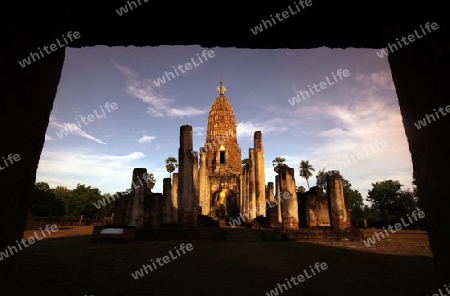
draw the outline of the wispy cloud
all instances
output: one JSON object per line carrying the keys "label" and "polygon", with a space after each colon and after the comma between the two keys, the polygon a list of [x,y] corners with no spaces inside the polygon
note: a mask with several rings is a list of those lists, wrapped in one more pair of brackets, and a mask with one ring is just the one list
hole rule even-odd
{"label": "wispy cloud", "polygon": [[267,121],[263,122],[253,123],[249,121],[244,122],[244,121],[237,123],[237,135],[238,139],[246,138],[254,136],[254,132],[258,131],[262,131],[263,136],[272,133],[277,133],[282,132],[287,130],[287,128],[283,122],[281,118],[272,118]]}
{"label": "wispy cloud", "polygon": [[[298,176],[298,167],[301,160],[309,160],[317,172],[321,169],[332,170],[341,164],[341,174],[352,183],[353,187],[365,195],[372,182],[389,179],[399,180],[406,188],[410,187],[412,170],[411,159],[395,91],[393,87],[390,71],[378,71],[372,73],[356,75],[349,88],[343,90],[332,100],[325,100],[313,105],[303,105],[299,108],[293,108],[289,110],[282,110],[285,114],[284,122],[289,128],[292,137],[299,137],[305,144],[299,145],[298,151],[290,152],[281,156],[286,158],[286,164],[294,168],[296,177],[296,186],[302,185],[306,187],[306,181]],[[378,148],[380,141],[384,141],[388,144],[383,148]],[[358,153],[363,153],[363,159],[357,158]],[[314,176],[310,181],[311,187],[315,182]],[[272,112],[275,116],[280,117],[280,115]]]}
{"label": "wispy cloud", "polygon": [[81,158],[88,160],[109,161],[121,161],[126,162],[140,159],[146,156],[144,153],[140,152],[135,152],[125,155],[121,155],[117,156],[117,155],[97,154],[93,154],[87,155]]}
{"label": "wispy cloud", "polygon": [[125,82],[125,91],[131,96],[141,100],[148,105],[147,110],[148,114],[154,117],[184,117],[195,116],[204,114],[209,110],[205,109],[201,109],[190,106],[181,107],[177,106],[173,106],[174,100],[159,94],[152,85],[152,80],[142,78],[131,69],[112,61],[113,65],[127,78]]}
{"label": "wispy cloud", "polygon": [[60,138],[65,135],[70,133],[76,136],[84,137],[85,138],[95,141],[102,144],[107,145],[106,143],[90,135],[85,131],[80,128],[77,124],[73,123],[65,123],[57,121],[55,116],[51,115],[50,117],[49,126],[59,130],[56,134],[60,133]]}
{"label": "wispy cloud", "polygon": [[137,140],[139,141],[137,142],[142,143],[150,143],[157,138],[154,136],[143,136]]}
{"label": "wispy cloud", "polygon": [[[390,100],[381,101],[372,97],[366,97],[365,100],[356,100],[347,106],[327,104],[321,106],[320,110],[315,109],[317,116],[334,123],[334,127],[317,133],[315,137],[321,148],[305,152],[303,156],[287,156],[296,166],[303,159],[308,159],[316,167],[316,172],[320,169],[332,170],[339,166],[344,178],[351,180],[360,180],[352,183],[356,189],[371,187],[370,183],[380,180],[391,179],[400,180],[406,187],[410,187],[412,168],[410,157],[407,147],[407,142],[403,127],[401,115],[398,106],[394,106]],[[384,140],[388,145],[380,150],[376,145]],[[358,153],[363,153],[365,158],[354,160]]]}

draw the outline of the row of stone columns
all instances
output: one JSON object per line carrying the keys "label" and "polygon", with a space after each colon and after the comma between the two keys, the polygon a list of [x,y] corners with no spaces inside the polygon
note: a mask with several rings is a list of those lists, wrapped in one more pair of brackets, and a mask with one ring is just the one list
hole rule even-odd
{"label": "row of stone columns", "polygon": [[274,184],[270,181],[266,191],[265,179],[262,137],[261,131],[254,132],[254,147],[249,149],[249,156],[243,168],[243,172],[241,177],[242,187],[241,199],[239,203],[241,214],[248,214],[250,221],[258,216],[267,216],[272,217],[272,225],[278,225],[282,222],[283,229],[298,229],[298,207],[294,174],[294,170],[286,166],[284,167],[279,176],[276,176],[276,187],[277,197],[275,201],[273,197]]}
{"label": "row of stone columns", "polygon": [[254,133],[254,147],[249,149],[248,160],[245,162],[240,180],[241,184],[241,192],[239,202],[239,206],[241,214],[247,214],[250,220],[254,219],[258,216],[266,216],[266,196],[265,179],[263,150],[261,130]]}
{"label": "row of stone columns", "polygon": [[[280,167],[279,173],[275,179],[275,188],[276,196],[274,200],[274,184],[270,182],[265,186],[263,149],[261,131],[257,131],[254,135],[254,147],[249,149],[249,157],[244,165],[242,173],[238,182],[240,194],[238,201],[240,212],[251,220],[259,216],[269,216],[272,226],[280,225],[284,229],[298,229],[299,222],[298,209],[298,203],[294,173],[294,169],[284,165]],[[173,179],[165,178],[163,182],[162,223],[167,224],[180,224],[184,226],[196,227],[198,223],[198,214],[208,215],[210,210],[210,190],[208,174],[206,166],[206,156],[204,148],[200,147],[200,168],[198,153],[193,151],[192,132],[192,126],[186,125],[180,127],[179,168],[179,173],[173,173]],[[344,229],[351,225],[346,209],[343,193],[342,178],[338,171],[328,172],[327,182],[328,202],[330,217],[330,222],[334,229]],[[144,202],[146,191],[146,181],[144,177],[147,172],[146,168],[137,168],[133,170],[132,188],[127,213],[128,225],[140,228],[144,226]]]}

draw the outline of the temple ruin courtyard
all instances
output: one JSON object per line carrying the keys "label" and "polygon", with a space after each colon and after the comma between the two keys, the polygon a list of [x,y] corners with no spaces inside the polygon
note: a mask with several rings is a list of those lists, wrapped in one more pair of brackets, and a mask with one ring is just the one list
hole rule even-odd
{"label": "temple ruin courtyard", "polygon": [[[93,227],[77,226],[73,227],[62,227],[50,236],[21,251],[20,258],[14,275],[12,295],[165,295],[266,295],[279,284],[285,283],[285,278],[296,277],[317,262],[327,262],[327,269],[284,292],[283,295],[432,295],[439,286],[432,273],[432,256],[425,231],[404,230],[394,234],[370,247],[366,247],[362,242],[341,241],[308,243],[287,241],[283,242],[227,242],[202,239],[180,240],[136,240],[132,242],[91,242]],[[181,243],[193,245],[193,250],[136,280],[130,274],[141,268],[143,264],[150,264],[150,259],[161,258]],[[372,235],[375,229],[362,230],[366,238]],[[31,236],[34,230],[25,230],[24,238]]]}

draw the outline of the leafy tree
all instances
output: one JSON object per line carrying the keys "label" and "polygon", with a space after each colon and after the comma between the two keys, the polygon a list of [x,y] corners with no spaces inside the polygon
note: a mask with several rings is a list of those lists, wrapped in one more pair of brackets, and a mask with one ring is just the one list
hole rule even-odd
{"label": "leafy tree", "polygon": [[316,186],[317,186],[323,189],[323,192],[326,193],[327,185],[327,174],[325,170],[325,168],[321,169],[323,170],[319,170],[316,176]]}
{"label": "leafy tree", "polygon": [[[115,202],[112,202],[108,203],[99,209],[99,218],[111,216],[114,211]],[[116,199],[110,194],[108,193],[102,195],[102,199],[105,198],[107,199],[105,200],[112,200]]]}
{"label": "leafy tree", "polygon": [[70,198],[71,192],[71,190],[66,187],[61,186],[57,186],[54,190],[54,191],[56,198],[62,201],[64,205],[65,211],[66,213],[70,212],[68,210],[68,202]]}
{"label": "leafy tree", "polygon": [[99,189],[97,188],[93,188],[84,184],[77,184],[77,187],[71,191],[71,195],[67,206],[69,210],[69,216],[74,217],[79,217],[82,215],[87,218],[99,218],[101,209],[97,209],[94,205],[94,203],[103,198]]}
{"label": "leafy tree", "polygon": [[281,157],[276,157],[272,162],[273,168],[274,166],[274,170],[278,175],[280,167],[283,165],[286,160],[285,158]]}
{"label": "leafy tree", "polygon": [[315,169],[310,165],[308,160],[304,161],[303,159],[300,163],[299,169],[299,173],[300,177],[302,177],[306,179],[308,187],[308,190],[310,187],[308,179],[313,175],[311,171],[315,171]]}
{"label": "leafy tree", "polygon": [[412,174],[413,179],[412,184],[412,188],[414,197],[417,199],[417,205],[419,208],[423,208],[423,204],[422,200],[418,195],[417,188],[417,184],[416,175],[414,171],[413,172],[413,176]]}
{"label": "leafy tree", "polygon": [[174,157],[170,156],[165,160],[166,166],[167,171],[170,173],[170,179],[172,173],[178,166],[177,159]]}
{"label": "leafy tree", "polygon": [[350,212],[351,220],[355,220],[357,218],[363,218],[364,216],[364,212],[363,208],[364,206],[363,199],[361,194],[358,190],[352,189],[352,184],[347,180],[343,178],[342,183],[343,181],[343,187],[344,199],[345,201],[348,205]]}
{"label": "leafy tree", "polygon": [[31,203],[30,212],[32,215],[45,217],[54,216],[64,216],[65,210],[64,204],[61,200],[56,197],[54,190],[50,188],[49,184],[45,182],[39,182],[34,185],[32,200]]}
{"label": "leafy tree", "polygon": [[371,207],[367,205],[364,205],[363,212],[363,217],[367,219],[368,220],[374,221],[379,220],[380,216],[379,217],[379,212]]}
{"label": "leafy tree", "polygon": [[418,200],[414,192],[409,189],[407,190],[403,190],[399,192],[390,210],[390,216],[394,217],[399,218],[406,216],[406,215],[411,213],[419,208],[419,205]]}
{"label": "leafy tree", "polygon": [[147,193],[150,194],[152,189],[153,189],[156,183],[156,180],[153,173],[148,173],[146,174],[147,188]]}
{"label": "leafy tree", "polygon": [[418,208],[417,198],[414,196],[414,192],[401,190],[402,184],[398,181],[386,180],[381,182],[372,183],[373,188],[369,192],[366,200],[372,203],[372,208],[377,211],[378,211],[381,219],[398,219],[415,210]]}
{"label": "leafy tree", "polygon": [[306,191],[306,189],[302,186],[298,186],[297,188],[297,192],[300,193],[305,193]]}

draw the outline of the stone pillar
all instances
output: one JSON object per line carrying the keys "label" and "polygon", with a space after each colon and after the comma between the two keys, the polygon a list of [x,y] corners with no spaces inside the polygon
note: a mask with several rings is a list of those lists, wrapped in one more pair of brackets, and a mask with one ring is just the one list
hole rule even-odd
{"label": "stone pillar", "polygon": [[178,171],[179,177],[178,183],[179,215],[179,223],[185,226],[194,227],[197,225],[197,215],[195,214],[197,211],[198,202],[196,203],[194,184],[194,159],[197,153],[192,153],[193,149],[192,130],[192,126],[188,125],[180,126],[180,144],[178,157],[179,163],[179,167]]}
{"label": "stone pillar", "polygon": [[255,167],[254,150],[253,148],[249,148],[249,214],[250,220],[252,220],[256,218],[256,197],[255,178]]}
{"label": "stone pillar", "polygon": [[275,178],[275,192],[276,192],[275,196],[274,201],[277,205],[278,217],[278,222],[281,223],[282,221],[281,201],[281,199],[282,196],[280,196],[281,191],[280,184],[280,180],[279,175],[276,175]]}
{"label": "stone pillar", "polygon": [[173,173],[172,176],[172,188],[171,192],[172,208],[172,223],[174,224],[178,224],[178,218],[179,214],[178,207],[178,173]]}
{"label": "stone pillar", "polygon": [[347,213],[344,198],[343,190],[342,177],[338,171],[328,171],[327,174],[327,189],[329,209],[330,218],[332,229],[337,230],[343,230],[346,228],[351,226],[349,217],[347,217]]}
{"label": "stone pillar", "polygon": [[274,197],[274,184],[273,182],[269,182],[266,189],[266,201],[267,205],[266,216],[269,217],[270,224],[270,228],[281,228],[281,219],[279,220],[279,215],[281,217],[278,212],[280,207],[279,208],[276,202],[275,204]]}
{"label": "stone pillar", "polygon": [[201,208],[201,214],[204,215],[208,215],[210,211],[210,196],[208,183],[208,179],[206,157],[206,152],[205,150],[202,146],[200,149],[200,157],[199,180],[199,205]]}
{"label": "stone pillar", "polygon": [[273,202],[274,200],[274,183],[272,182],[268,182],[267,189],[267,194],[266,199],[270,200],[269,201],[269,202]]}
{"label": "stone pillar", "polygon": [[[239,177],[239,191],[238,208],[240,213],[242,213],[243,205],[243,200],[244,188],[243,183],[244,177],[243,172]],[[244,169],[243,170],[244,172]]]}
{"label": "stone pillar", "polygon": [[254,147],[255,169],[255,179],[256,201],[256,206],[259,211],[259,215],[266,216],[265,205],[266,207],[265,194],[265,183],[264,162],[264,158],[263,156],[264,152],[262,142],[262,135],[261,131],[256,131],[254,134]]}
{"label": "stone pillar", "polygon": [[145,208],[149,209],[150,214],[149,216],[150,224],[151,228],[155,229],[159,228],[162,220],[162,215],[165,201],[163,200],[164,198],[162,194],[160,193],[151,193],[153,194],[146,199],[150,202],[150,206]]}
{"label": "stone pillar", "polygon": [[205,187],[206,196],[205,201],[207,210],[207,214],[208,216],[211,212],[211,184],[210,179],[207,172],[209,171],[207,169],[206,174],[206,189]]}
{"label": "stone pillar", "polygon": [[237,185],[236,203],[236,207],[239,209],[240,208],[240,204],[242,200],[242,174],[238,175],[236,179]]}
{"label": "stone pillar", "polygon": [[242,188],[242,198],[240,208],[240,213],[244,214],[246,210],[245,207],[245,201],[247,194],[246,195],[247,181],[247,174],[246,163],[244,163],[242,170],[242,174],[241,176],[242,180],[241,184]]}
{"label": "stone pillar", "polygon": [[134,226],[137,228],[142,228],[144,225],[144,200],[145,198],[147,185],[145,179],[145,175],[147,174],[147,170],[144,168],[136,168],[133,170],[132,185],[132,190],[130,195],[129,204],[129,215],[128,226]]}
{"label": "stone pillar", "polygon": [[282,217],[283,229],[293,230],[297,230],[299,225],[298,212],[298,204],[296,192],[296,188],[294,174],[294,169],[287,166],[288,165],[283,165],[280,169],[280,184],[281,188],[280,192],[279,197],[282,213]]}
{"label": "stone pillar", "polygon": [[199,161],[198,152],[196,151],[192,151],[193,165],[193,208],[194,222],[194,226],[197,226],[198,220],[198,213],[199,215],[201,209],[198,207],[200,206],[199,201]]}
{"label": "stone pillar", "polygon": [[250,175],[249,168],[249,162],[248,159],[245,163],[243,170],[243,185],[242,183],[243,190],[242,194],[243,198],[242,203],[242,208],[240,209],[240,213],[243,214],[248,214],[249,212],[249,179]]}
{"label": "stone pillar", "polygon": [[172,188],[171,179],[169,178],[164,178],[163,181],[163,196],[162,217],[162,223],[165,224],[172,224],[172,197],[171,199]]}

